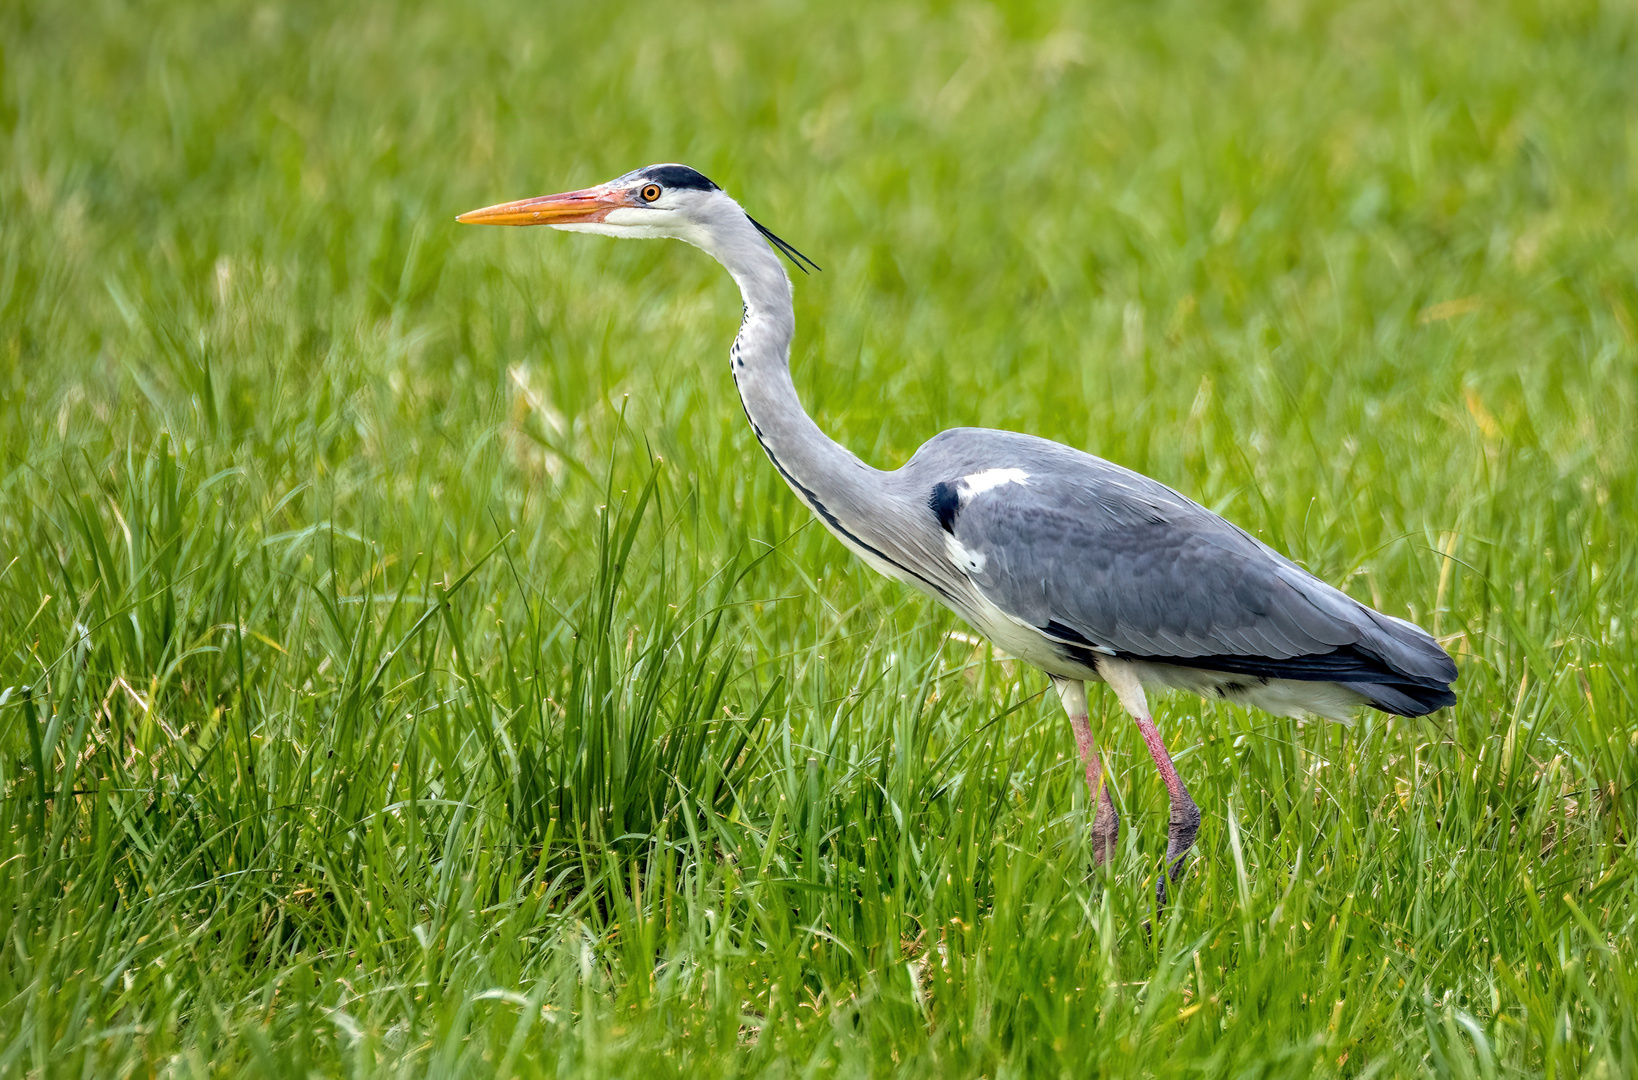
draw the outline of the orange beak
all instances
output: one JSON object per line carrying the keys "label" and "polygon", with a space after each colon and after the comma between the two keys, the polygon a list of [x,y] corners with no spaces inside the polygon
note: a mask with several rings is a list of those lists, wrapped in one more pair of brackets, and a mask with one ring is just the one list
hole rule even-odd
{"label": "orange beak", "polygon": [[459,215],[456,219],[460,223],[523,226],[600,222],[615,208],[638,205],[627,192],[601,185],[593,188],[509,202],[475,210]]}

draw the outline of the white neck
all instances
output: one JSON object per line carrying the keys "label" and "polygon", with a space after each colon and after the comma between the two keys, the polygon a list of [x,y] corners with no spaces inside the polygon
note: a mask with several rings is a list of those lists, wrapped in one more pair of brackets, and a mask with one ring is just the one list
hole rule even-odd
{"label": "white neck", "polygon": [[722,194],[720,211],[712,215],[708,226],[680,237],[708,252],[725,266],[740,288],[744,306],[744,319],[730,352],[730,366],[753,432],[791,488],[850,549],[879,571],[931,589],[931,583],[908,570],[899,539],[876,524],[894,489],[889,474],[872,468],[823,433],[803,409],[789,374],[789,352],[795,328],[791,283],[777,254],[735,202]]}
{"label": "white neck", "polygon": [[736,203],[722,194],[722,210],[699,235],[683,237],[721,261],[740,288],[744,309],[742,324],[730,352],[730,366],[746,412],[760,443],[798,493],[812,506],[815,494],[824,503],[824,492],[838,482],[851,489],[850,480],[877,473],[823,433],[803,409],[789,374],[789,352],[795,329],[792,285],[778,256]]}

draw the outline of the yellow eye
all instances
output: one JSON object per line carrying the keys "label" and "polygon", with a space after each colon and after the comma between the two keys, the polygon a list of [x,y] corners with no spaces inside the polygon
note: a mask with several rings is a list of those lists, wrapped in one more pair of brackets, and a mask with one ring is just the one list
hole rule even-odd
{"label": "yellow eye", "polygon": [[652,202],[659,198],[662,192],[659,185],[650,183],[646,185],[642,188],[640,193],[642,198],[647,202]]}

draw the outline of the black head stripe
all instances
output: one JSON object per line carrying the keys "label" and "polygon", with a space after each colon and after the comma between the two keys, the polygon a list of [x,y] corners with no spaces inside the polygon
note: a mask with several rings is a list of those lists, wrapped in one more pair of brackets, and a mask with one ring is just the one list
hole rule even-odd
{"label": "black head stripe", "polygon": [[[799,269],[807,274],[809,265],[815,270],[822,270],[819,266],[753,218],[746,216],[752,224],[767,240]],[[803,262],[807,262],[807,266],[803,266]]]}
{"label": "black head stripe", "polygon": [[641,171],[642,177],[659,184],[666,189],[718,191],[716,184],[699,172],[687,166],[674,164],[652,166]]}
{"label": "black head stripe", "polygon": [[[690,190],[711,191],[720,190],[716,184],[693,168],[678,164],[661,164],[647,167],[626,175],[630,179],[656,183],[669,190]],[[815,263],[754,219],[750,219],[754,227],[779,251],[805,274],[810,266],[814,270],[822,269]]]}

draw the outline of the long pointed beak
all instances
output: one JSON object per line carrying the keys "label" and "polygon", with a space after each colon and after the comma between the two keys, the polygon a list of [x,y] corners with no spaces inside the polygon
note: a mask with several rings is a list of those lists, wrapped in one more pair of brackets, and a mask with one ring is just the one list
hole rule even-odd
{"label": "long pointed beak", "polygon": [[461,223],[517,226],[566,224],[588,222],[600,222],[615,208],[635,205],[628,193],[604,186],[504,203],[463,213],[455,219]]}

